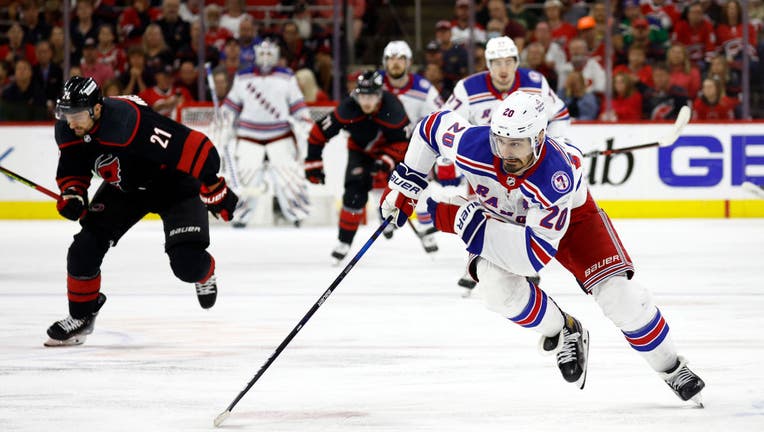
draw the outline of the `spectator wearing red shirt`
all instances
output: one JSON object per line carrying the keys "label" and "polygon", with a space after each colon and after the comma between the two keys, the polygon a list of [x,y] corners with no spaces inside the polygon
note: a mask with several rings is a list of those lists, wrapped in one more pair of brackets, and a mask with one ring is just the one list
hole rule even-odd
{"label": "spectator wearing red shirt", "polygon": [[207,30],[205,34],[205,43],[214,47],[219,51],[222,51],[227,40],[233,37],[233,33],[226,28],[220,25],[222,14],[222,9],[217,4],[210,4],[204,7],[204,11]]}
{"label": "spectator wearing red shirt", "polygon": [[680,21],[681,16],[681,12],[674,4],[667,0],[647,0],[641,2],[641,9],[644,16],[654,18],[660,22],[663,28],[668,29],[672,28],[673,23]]}
{"label": "spectator wearing red shirt", "polygon": [[567,52],[568,42],[574,38],[576,38],[578,34],[576,27],[572,24],[562,19],[562,2],[559,0],[545,0],[543,12],[551,31],[553,40],[556,42]]}
{"label": "spectator wearing red shirt", "polygon": [[607,112],[603,103],[600,119],[608,121],[636,121],[642,119],[642,107],[643,99],[641,94],[636,88],[631,75],[624,72],[615,74],[613,78],[613,88],[612,109]]}
{"label": "spectator wearing red shirt", "polygon": [[95,39],[89,38],[85,40],[82,52],[82,57],[80,65],[81,72],[81,76],[86,77],[92,77],[100,87],[105,83],[115,77],[115,71],[109,64],[98,62],[98,53]]}
{"label": "spectator wearing red shirt", "polygon": [[704,66],[705,62],[709,59],[716,47],[716,37],[713,25],[710,20],[704,17],[703,11],[700,3],[695,2],[690,5],[687,10],[687,19],[676,22],[672,36],[672,43],[680,43],[686,46],[689,56],[691,62],[700,68]]}
{"label": "spectator wearing red shirt", "polygon": [[721,21],[716,28],[716,35],[717,45],[727,58],[734,69],[740,70],[742,67],[741,57],[745,45],[748,52],[754,62],[758,61],[756,49],[757,43],[757,32],[754,26],[750,22],[748,28],[749,38],[748,43],[744,44],[743,40],[742,15],[741,8],[738,0],[729,0],[724,6]]}
{"label": "spectator wearing red shirt", "polygon": [[0,59],[8,62],[14,64],[17,60],[24,59],[28,61],[33,65],[37,63],[34,46],[28,43],[24,42],[24,34],[22,26],[17,22],[13,22],[6,32],[6,34],[8,41],[6,44],[0,45]]}
{"label": "spectator wearing red shirt", "polygon": [[304,101],[309,104],[316,103],[328,102],[331,100],[324,91],[318,87],[315,76],[310,69],[300,69],[295,72],[295,77],[304,97]]}
{"label": "spectator wearing red shirt", "polygon": [[671,77],[669,83],[686,89],[688,97],[692,99],[696,98],[701,86],[701,78],[699,69],[690,62],[686,49],[682,44],[674,44],[669,48],[666,59],[666,63],[669,68]]}
{"label": "spectator wearing red shirt", "polygon": [[176,107],[186,101],[193,100],[190,94],[185,88],[173,85],[172,74],[172,67],[168,67],[157,70],[153,75],[157,85],[145,89],[138,94],[149,106],[159,113],[168,117],[173,117],[174,113]]}
{"label": "spectator wearing red shirt", "polygon": [[726,95],[732,97],[737,97],[742,90],[741,75],[739,71],[731,69],[727,60],[722,54],[718,54],[712,58],[710,64],[706,77],[716,79],[720,81],[724,90]]}
{"label": "spectator wearing red shirt", "polygon": [[114,28],[111,24],[103,24],[99,27],[97,45],[98,60],[100,63],[109,64],[117,75],[124,73],[127,62],[127,56],[125,50],[115,44],[116,36]]}
{"label": "spectator wearing red shirt", "polygon": [[133,0],[132,5],[124,9],[119,17],[117,26],[120,37],[124,46],[129,47],[135,45],[140,44],[146,28],[149,24],[159,19],[161,12],[159,9],[151,7],[148,0]]}
{"label": "spectator wearing red shirt", "polygon": [[703,81],[702,88],[702,95],[695,100],[693,104],[693,119],[698,120],[731,120],[735,118],[735,109],[739,102],[737,99],[731,98],[725,95],[720,81],[711,78],[707,78]]}
{"label": "spectator wearing red shirt", "polygon": [[628,63],[616,66],[613,70],[613,74],[622,73],[627,73],[631,76],[634,83],[638,90],[643,91],[645,86],[653,87],[652,72],[652,68],[646,61],[646,55],[643,47],[632,45],[628,51]]}

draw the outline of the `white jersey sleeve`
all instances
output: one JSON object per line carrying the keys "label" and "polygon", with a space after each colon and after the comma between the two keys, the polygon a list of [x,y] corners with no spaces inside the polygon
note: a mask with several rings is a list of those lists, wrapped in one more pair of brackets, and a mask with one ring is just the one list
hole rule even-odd
{"label": "white jersey sleeve", "polygon": [[449,99],[444,103],[443,108],[459,115],[473,124],[476,124],[470,117],[469,100],[469,96],[465,87],[464,80],[462,79],[457,82]]}
{"label": "white jersey sleeve", "polygon": [[241,112],[243,105],[243,101],[242,82],[238,75],[234,77],[231,88],[221,104],[221,108],[233,114],[234,118],[238,117]]}
{"label": "white jersey sleeve", "polygon": [[292,76],[288,82],[288,90],[287,101],[289,105],[290,115],[294,119],[304,123],[306,128],[312,127],[312,123],[309,111],[307,105],[304,100],[304,97],[294,76]]}
{"label": "white jersey sleeve", "polygon": [[551,136],[568,136],[570,128],[570,116],[566,105],[556,94],[554,90],[550,86],[546,78],[542,76],[541,93],[545,103],[548,119],[547,134]]}

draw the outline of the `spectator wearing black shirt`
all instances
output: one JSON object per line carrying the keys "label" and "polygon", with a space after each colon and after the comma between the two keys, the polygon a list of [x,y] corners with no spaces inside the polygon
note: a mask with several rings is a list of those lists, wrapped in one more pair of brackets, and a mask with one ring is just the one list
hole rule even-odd
{"label": "spectator wearing black shirt", "polygon": [[180,0],[164,0],[162,3],[162,17],[156,23],[160,26],[166,43],[172,52],[176,52],[182,47],[190,42],[190,27],[189,23],[181,19],[179,14],[180,8]]}
{"label": "spectator wearing black shirt", "polygon": [[25,121],[46,120],[48,116],[45,106],[45,96],[41,87],[33,81],[32,66],[28,60],[24,59],[19,59],[15,65],[15,81],[2,91],[2,106],[0,106],[0,119],[15,121]]}
{"label": "spectator wearing black shirt", "polygon": [[664,63],[653,64],[653,79],[654,85],[645,91],[643,101],[643,110],[644,118],[652,120],[675,120],[681,107],[688,104],[688,98],[686,89],[670,84],[670,72],[668,66]]}
{"label": "spectator wearing black shirt", "polygon": [[56,100],[62,89],[63,83],[63,71],[60,66],[52,62],[53,51],[49,42],[45,40],[38,42],[36,46],[36,54],[38,63],[33,67],[33,81],[40,85],[45,96],[46,109],[51,114]]}

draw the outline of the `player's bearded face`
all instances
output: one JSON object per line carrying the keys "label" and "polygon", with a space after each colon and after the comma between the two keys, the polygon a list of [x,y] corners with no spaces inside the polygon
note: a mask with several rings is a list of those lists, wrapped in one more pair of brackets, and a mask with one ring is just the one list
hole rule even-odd
{"label": "player's bearded face", "polygon": [[382,97],[378,94],[356,94],[356,99],[363,112],[366,114],[372,114],[376,109]]}
{"label": "player's bearded face", "polygon": [[387,57],[385,66],[387,72],[391,78],[396,79],[403,77],[406,72],[407,62],[407,58],[400,56],[390,56],[392,57]]}
{"label": "player's bearded face", "polygon": [[75,135],[79,136],[83,136],[93,127],[94,123],[93,119],[90,116],[89,112],[86,110],[73,113],[64,114],[64,117],[69,127],[74,131]]}
{"label": "player's bearded face", "polygon": [[517,68],[517,60],[513,57],[509,57],[505,58],[502,58],[491,60],[489,67],[491,76],[494,86],[501,90],[507,90],[513,82]]}
{"label": "player's bearded face", "polygon": [[493,134],[491,136],[495,154],[502,160],[503,168],[509,173],[517,174],[531,166],[535,160],[531,140],[530,138],[512,138],[504,137]]}

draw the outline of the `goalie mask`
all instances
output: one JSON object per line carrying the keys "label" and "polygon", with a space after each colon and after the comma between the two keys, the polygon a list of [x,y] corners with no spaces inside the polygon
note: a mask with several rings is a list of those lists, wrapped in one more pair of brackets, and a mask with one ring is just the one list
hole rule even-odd
{"label": "goalie mask", "polygon": [[55,117],[59,120],[64,120],[67,115],[73,115],[82,112],[87,112],[90,118],[94,118],[94,107],[102,102],[101,90],[95,80],[91,77],[86,78],[78,76],[72,76],[64,85],[61,96],[56,101]]}
{"label": "goalie mask", "polygon": [[540,156],[543,148],[547,117],[543,100],[537,95],[520,91],[516,91],[511,94],[494,109],[490,122],[490,144],[492,152],[496,157],[501,159],[510,172],[524,171],[535,163]]}
{"label": "goalie mask", "polygon": [[255,46],[255,64],[264,72],[269,72],[278,62],[280,54],[280,50],[278,44],[269,39],[266,39],[259,44]]}

